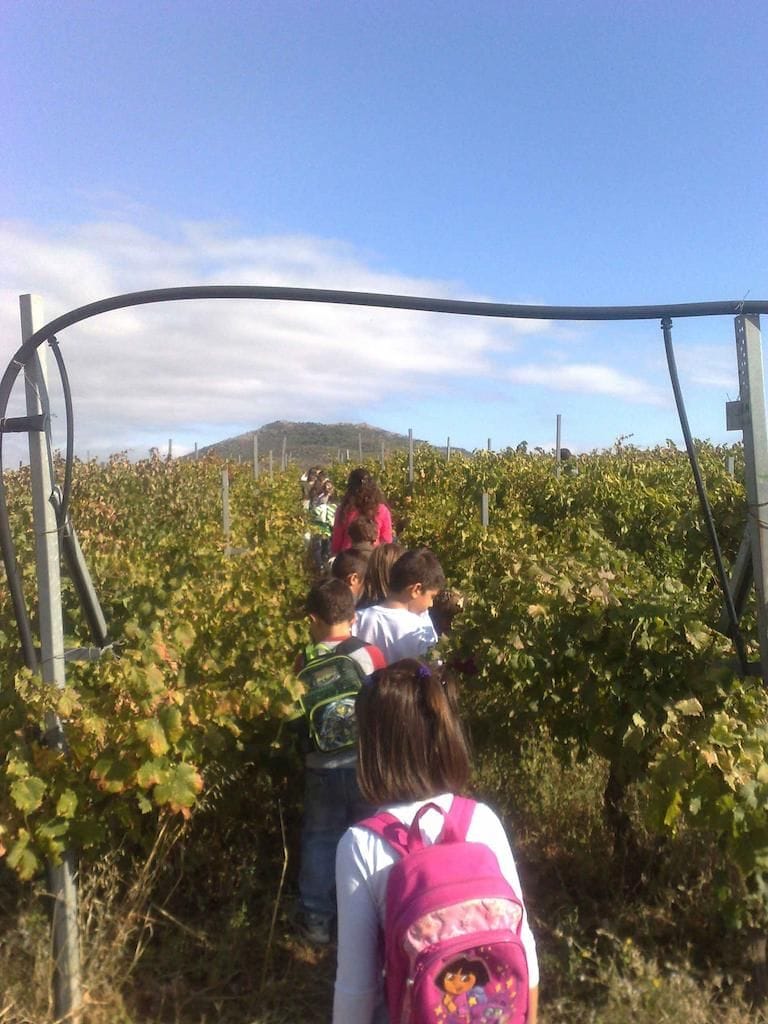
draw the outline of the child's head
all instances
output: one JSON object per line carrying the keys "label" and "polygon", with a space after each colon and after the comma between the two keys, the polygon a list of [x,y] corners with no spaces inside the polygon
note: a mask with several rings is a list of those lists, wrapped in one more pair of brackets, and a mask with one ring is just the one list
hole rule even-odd
{"label": "child's head", "polygon": [[334,559],[331,566],[331,573],[333,578],[343,581],[351,590],[355,603],[359,599],[362,593],[368,564],[368,552],[360,551],[353,547],[345,550],[338,554]]}
{"label": "child's head", "polygon": [[458,613],[464,609],[464,596],[458,591],[451,588],[445,588],[440,590],[434,598],[432,606],[429,611],[435,629],[439,636],[451,633],[453,620]]}
{"label": "child's head", "polygon": [[363,593],[363,602],[367,605],[373,605],[385,600],[389,592],[391,566],[407,551],[404,547],[396,543],[386,543],[374,548],[369,558]]}
{"label": "child's head", "polygon": [[445,792],[459,793],[466,788],[470,771],[469,751],[458,711],[454,681],[435,666],[430,667],[418,659],[403,659],[375,673],[358,694],[356,715],[359,731],[358,780],[363,797],[373,805],[383,805],[429,798]]}
{"label": "child's head", "polygon": [[390,596],[406,604],[409,610],[419,614],[429,609],[435,596],[445,585],[445,577],[440,563],[434,554],[426,547],[407,551],[392,566],[389,580]]}
{"label": "child's head", "polygon": [[304,606],[310,620],[310,633],[316,642],[327,639],[346,636],[350,634],[355,615],[354,599],[350,588],[343,580],[332,578],[316,584],[310,590]]}
{"label": "child's head", "polygon": [[359,516],[350,522],[347,528],[347,534],[352,542],[353,546],[359,543],[364,543],[375,544],[378,539],[379,532],[377,523],[365,516]]}
{"label": "child's head", "polygon": [[347,488],[342,503],[343,510],[353,507],[357,509],[360,515],[368,517],[373,517],[384,499],[376,481],[366,469],[361,467],[353,470],[348,477]]}

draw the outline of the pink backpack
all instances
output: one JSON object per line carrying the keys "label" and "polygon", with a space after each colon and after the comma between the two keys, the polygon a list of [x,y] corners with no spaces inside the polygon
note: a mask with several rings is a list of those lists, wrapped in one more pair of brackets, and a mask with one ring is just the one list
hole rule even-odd
{"label": "pink backpack", "polygon": [[[456,795],[447,815],[437,804],[429,803],[419,809],[410,828],[385,811],[357,824],[381,836],[401,857],[393,866],[387,884],[384,936],[386,987],[390,1024],[525,1024],[528,1006],[528,972],[525,953],[520,938],[523,907],[501,872],[495,854],[483,843],[465,841],[476,804]],[[432,845],[425,845],[418,822],[429,808],[437,809],[445,818],[441,837]]]}

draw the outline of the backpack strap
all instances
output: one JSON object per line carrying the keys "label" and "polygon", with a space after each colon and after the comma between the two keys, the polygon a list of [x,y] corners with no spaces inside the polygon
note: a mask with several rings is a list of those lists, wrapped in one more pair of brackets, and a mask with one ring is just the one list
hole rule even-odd
{"label": "backpack strap", "polygon": [[476,805],[475,801],[459,796],[454,796],[452,804],[447,814],[437,803],[429,802],[419,808],[409,827],[386,811],[357,823],[359,827],[365,827],[381,837],[401,856],[423,848],[425,844],[421,833],[420,820],[430,810],[436,810],[444,816],[444,824],[438,842],[464,842]]}
{"label": "backpack strap", "polygon": [[393,815],[387,812],[382,812],[357,823],[357,827],[364,827],[378,835],[394,849],[399,856],[404,856],[408,853],[409,845],[409,834],[408,827]]}
{"label": "backpack strap", "polygon": [[440,841],[451,842],[464,842],[474,813],[477,805],[475,801],[455,794],[450,810],[447,815]]}

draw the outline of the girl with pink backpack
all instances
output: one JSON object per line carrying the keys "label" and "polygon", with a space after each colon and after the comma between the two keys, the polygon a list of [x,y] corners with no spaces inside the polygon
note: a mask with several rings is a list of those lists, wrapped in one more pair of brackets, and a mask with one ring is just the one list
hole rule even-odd
{"label": "girl with pink backpack", "polygon": [[357,775],[361,793],[380,812],[347,830],[337,848],[338,960],[334,999],[333,1024],[536,1024],[538,997],[538,962],[513,855],[501,821],[489,807],[458,795],[467,787],[470,771],[468,748],[458,712],[454,682],[437,667],[406,658],[374,674],[358,695],[356,715],[359,731]]}

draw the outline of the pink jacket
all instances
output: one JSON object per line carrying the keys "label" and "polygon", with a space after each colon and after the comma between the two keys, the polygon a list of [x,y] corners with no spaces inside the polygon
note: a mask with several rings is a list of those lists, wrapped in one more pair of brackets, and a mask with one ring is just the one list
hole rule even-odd
{"label": "pink jacket", "polygon": [[[337,511],[334,523],[331,539],[331,553],[335,555],[353,545],[347,532],[348,525],[360,515],[357,509],[352,507],[341,517]],[[378,507],[375,514],[372,518],[378,527],[378,533],[377,544],[392,542],[393,537],[392,530],[391,514],[388,506],[382,503]]]}

